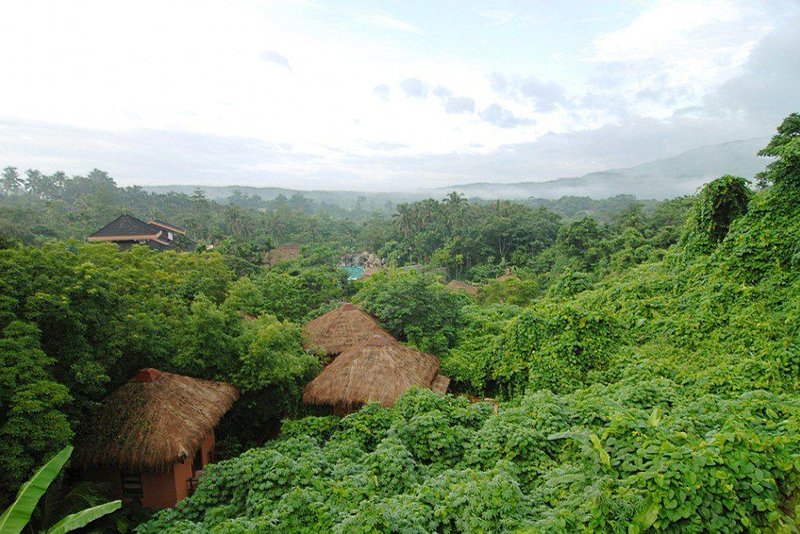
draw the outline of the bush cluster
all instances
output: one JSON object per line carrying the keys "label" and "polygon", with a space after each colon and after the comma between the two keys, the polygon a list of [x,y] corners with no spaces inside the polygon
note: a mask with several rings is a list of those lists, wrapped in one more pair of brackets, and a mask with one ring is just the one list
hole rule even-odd
{"label": "bush cluster", "polygon": [[711,394],[690,400],[673,381],[661,378],[647,381],[623,381],[609,386],[596,386],[563,396],[541,391],[504,406],[495,417],[489,403],[468,404],[463,398],[443,397],[426,390],[409,391],[392,409],[372,405],[346,418],[310,418],[290,423],[280,440],[209,467],[197,492],[172,510],[164,510],[138,530],[142,532],[274,532],[299,531],[368,532],[498,532],[516,529],[535,531],[679,531],[683,532],[777,530],[791,528],[794,512],[785,506],[800,488],[800,402],[796,397],[756,391],[729,398]]}

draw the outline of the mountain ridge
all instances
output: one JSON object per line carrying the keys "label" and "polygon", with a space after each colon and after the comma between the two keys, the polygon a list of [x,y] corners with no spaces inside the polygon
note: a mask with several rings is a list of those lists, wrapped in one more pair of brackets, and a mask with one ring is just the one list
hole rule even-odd
{"label": "mountain ridge", "polygon": [[525,181],[501,183],[473,182],[419,190],[414,192],[369,192],[354,190],[300,190],[267,186],[211,186],[177,185],[142,186],[145,190],[153,192],[176,192],[191,193],[200,188],[209,199],[224,200],[238,190],[243,194],[260,196],[264,200],[271,200],[282,194],[286,196],[297,194],[316,201],[340,204],[367,201],[371,204],[382,202],[408,202],[456,191],[475,199],[514,199],[529,198],[556,199],[566,196],[587,196],[598,199],[625,194],[633,195],[640,199],[665,199],[694,193],[698,187],[719,176],[730,174],[751,178],[765,167],[770,159],[757,157],[756,153],[770,141],[768,137],[759,137],[694,148],[669,157],[651,161],[630,167],[614,168],[589,173],[575,177],[565,177],[539,182]]}

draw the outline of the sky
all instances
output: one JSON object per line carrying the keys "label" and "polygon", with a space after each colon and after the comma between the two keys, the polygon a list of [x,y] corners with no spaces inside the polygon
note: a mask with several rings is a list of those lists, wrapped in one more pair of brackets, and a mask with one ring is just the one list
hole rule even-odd
{"label": "sky", "polygon": [[182,184],[276,186],[300,189],[345,189],[371,191],[404,191],[462,183],[539,181],[640,164],[701,146],[771,135],[783,117],[800,108],[800,0],[653,0],[403,1],[104,0],[2,0],[0,8],[0,130],[0,165],[83,174],[96,167],[107,171],[122,185]]}

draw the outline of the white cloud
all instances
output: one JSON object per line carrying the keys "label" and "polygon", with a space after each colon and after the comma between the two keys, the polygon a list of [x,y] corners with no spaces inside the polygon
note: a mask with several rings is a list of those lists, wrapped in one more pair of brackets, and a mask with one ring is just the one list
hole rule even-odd
{"label": "white cloud", "polygon": [[385,30],[390,30],[418,34],[422,33],[421,29],[411,24],[399,19],[380,13],[375,13],[373,14],[365,15],[364,20],[376,27]]}
{"label": "white cloud", "polygon": [[[494,30],[485,20],[504,21],[508,14],[483,12],[483,19],[454,6],[443,8],[465,25],[448,25],[432,16],[422,29],[393,15],[364,10],[362,3],[344,4],[194,0],[110,2],[105,1],[7,0],[0,3],[0,20],[11,21],[0,33],[0,69],[9,79],[0,85],[0,120],[7,124],[46,123],[106,134],[119,145],[142,143],[140,132],[170,132],[170,143],[209,136],[274,148],[242,152],[236,167],[251,169],[250,180],[263,168],[298,180],[327,166],[339,172],[337,180],[387,180],[400,174],[402,164],[419,173],[425,162],[436,160],[436,169],[424,171],[425,181],[449,182],[469,167],[452,163],[464,160],[486,172],[482,156],[490,163],[508,146],[526,146],[551,133],[573,141],[581,131],[600,131],[609,124],[629,128],[634,139],[637,129],[670,122],[679,109],[685,118],[709,120],[711,103],[733,117],[743,100],[761,92],[762,107],[779,101],[770,118],[794,97],[773,98],[768,92],[794,91],[800,68],[783,67],[779,85],[730,80],[744,71],[756,43],[786,11],[798,12],[797,4],[782,4],[772,11],[731,0],[710,0],[710,4],[663,0],[628,18],[632,23],[600,36],[595,23],[607,29],[609,21],[582,23],[581,32],[567,35],[567,25],[558,27],[572,47],[539,56],[520,51],[511,24]],[[607,163],[629,149],[623,146],[617,152],[607,142],[608,158],[592,159],[576,153],[574,170],[565,159],[540,159],[536,166],[551,165],[553,175]],[[136,156],[143,172],[128,175],[162,178],[169,167],[166,155],[147,162]],[[64,145],[66,136],[25,143],[16,135],[17,154],[41,154],[46,143]],[[514,172],[521,176],[532,158],[515,159]],[[80,151],[58,153],[47,157],[75,161]],[[224,178],[224,157],[208,165]],[[490,75],[499,71],[506,88],[498,91]],[[568,9],[559,15],[554,8],[553,20],[572,20]],[[519,23],[536,18],[519,8]],[[740,132],[732,121],[718,131]],[[390,170],[380,160],[388,154],[394,159]],[[491,179],[509,178],[502,167]],[[128,152],[147,155],[147,151],[131,146]],[[92,150],[86,157],[101,158],[102,151]],[[546,169],[529,173],[534,178],[546,175]],[[725,86],[725,97],[711,98]],[[676,129],[661,130],[677,138]]]}
{"label": "white cloud", "polygon": [[291,71],[291,67],[287,58],[278,52],[269,50],[262,50],[259,55],[259,58],[263,61],[273,63],[277,65],[285,68]]}
{"label": "white cloud", "polygon": [[485,109],[479,113],[481,119],[498,127],[503,128],[515,128],[521,126],[530,126],[536,124],[535,120],[529,118],[519,117],[515,116],[513,112],[504,108],[497,103],[493,103]]}
{"label": "white cloud", "polygon": [[705,95],[737,74],[757,42],[773,27],[767,12],[754,3],[735,0],[709,0],[702,2],[687,0],[659,0],[653,7],[643,12],[626,27],[597,37],[593,42],[590,61],[598,65],[599,71],[595,85],[610,92],[644,96],[642,100],[630,99],[631,111],[652,116],[668,117],[675,109],[695,104]]}
{"label": "white cloud", "polygon": [[417,98],[425,98],[428,94],[428,88],[426,84],[417,78],[409,78],[402,81],[399,85],[400,88],[407,96]]}
{"label": "white cloud", "polygon": [[512,11],[485,9],[476,9],[475,13],[481,17],[489,21],[489,26],[502,26],[512,21],[517,16]]}

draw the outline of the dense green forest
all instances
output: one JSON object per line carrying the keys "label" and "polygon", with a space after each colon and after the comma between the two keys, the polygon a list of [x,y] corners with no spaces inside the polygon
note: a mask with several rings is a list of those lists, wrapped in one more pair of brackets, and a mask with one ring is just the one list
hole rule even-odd
{"label": "dense green forest", "polygon": [[[117,186],[101,171],[73,178],[5,168],[0,203],[0,435],[6,450],[0,458],[0,501],[5,504],[37,465],[75,439],[100,400],[142,366],[234,383],[243,394],[219,429],[221,461],[209,467],[195,494],[139,526],[139,532],[376,532],[615,531],[797,531],[800,482],[800,141],[800,114],[788,116],[761,155],[777,158],[752,182],[729,175],[710,182],[695,196],[645,204],[630,198],[478,203],[459,196],[400,205],[385,213],[326,208],[298,198],[215,203],[197,195],[159,195]],[[300,325],[345,300],[358,303],[398,339],[438,356],[453,382],[448,396],[413,389],[391,409],[372,404],[345,418],[310,413],[300,402],[302,388],[321,367],[320,355],[303,351]],[[84,244],[80,239],[123,211],[185,223],[194,239],[216,248],[188,253],[158,252],[141,247],[120,254],[114,245]],[[378,253],[390,266],[364,281],[350,281],[340,266],[342,254],[362,250]],[[262,252],[287,241],[305,245],[301,257],[271,267],[262,265]],[[451,292],[442,284],[451,278],[471,281],[481,288],[476,297]]]}

